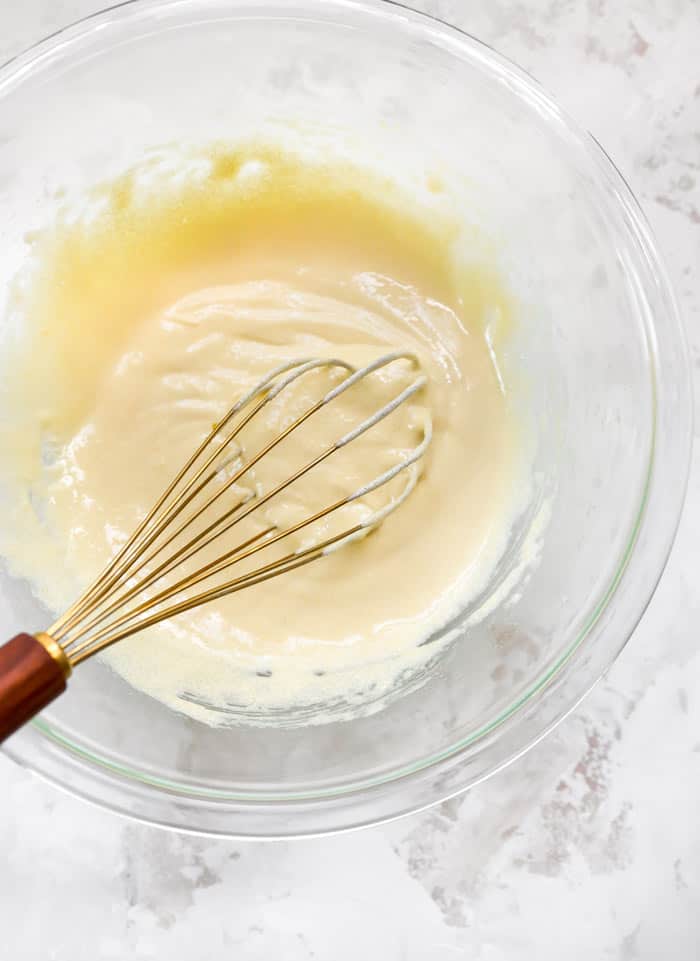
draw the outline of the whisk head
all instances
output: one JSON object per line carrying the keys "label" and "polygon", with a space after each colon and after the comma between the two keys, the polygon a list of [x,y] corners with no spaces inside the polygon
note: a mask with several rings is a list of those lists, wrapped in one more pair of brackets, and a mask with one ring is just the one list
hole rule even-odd
{"label": "whisk head", "polygon": [[[193,608],[295,570],[363,536],[375,528],[408,497],[418,481],[420,464],[433,438],[430,418],[425,410],[412,426],[415,445],[380,453],[381,469],[360,480],[350,471],[354,484],[311,511],[299,503],[279,509],[281,495],[290,495],[304,479],[313,480],[324,464],[363,437],[370,438],[373,428],[410,402],[427,384],[416,356],[410,353],[389,353],[358,369],[343,360],[317,358],[292,361],[276,368],[243,395],[214,427],[94,583],[47,631],[73,666],[114,643],[155,624]],[[292,445],[302,461],[281,478],[274,473],[276,455]],[[343,398],[354,397],[362,390],[360,413],[353,422],[341,405]],[[383,395],[395,384],[397,364],[406,383],[387,400]],[[322,410],[332,415],[317,433],[316,425]],[[376,501],[380,490],[391,494],[380,503]]]}

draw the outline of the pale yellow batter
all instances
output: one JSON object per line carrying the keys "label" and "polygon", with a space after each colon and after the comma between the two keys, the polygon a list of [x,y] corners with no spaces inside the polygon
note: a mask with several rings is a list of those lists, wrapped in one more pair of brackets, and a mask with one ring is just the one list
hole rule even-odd
{"label": "pale yellow batter", "polygon": [[[520,465],[518,432],[496,357],[507,314],[506,298],[492,277],[453,264],[451,227],[423,213],[407,214],[406,199],[352,170],[311,170],[268,149],[239,152],[214,151],[196,158],[191,176],[154,178],[152,165],[95,192],[92,215],[35,240],[36,271],[16,302],[24,320],[24,337],[4,345],[2,455],[6,504],[1,547],[14,572],[28,578],[45,602],[59,612],[91,581],[187,457],[234,401],[271,368],[297,357],[340,357],[357,366],[393,349],[414,351],[430,383],[423,392],[297,488],[271,504],[255,523],[288,523],[380,473],[419,441],[430,420],[435,434],[418,484],[408,500],[372,535],[300,570],[207,606],[115,646],[104,656],[130,683],[181,711],[214,723],[230,715],[261,718],[304,705],[376,698],[427,662],[435,646],[419,646],[483,588],[504,548],[515,509]],[[245,480],[263,490],[405,385],[412,372],[396,363],[364,391],[354,391]],[[250,437],[251,444],[283,427],[321,385],[314,376],[282,405],[274,405]],[[352,509],[363,516],[395,493],[390,487]]]}

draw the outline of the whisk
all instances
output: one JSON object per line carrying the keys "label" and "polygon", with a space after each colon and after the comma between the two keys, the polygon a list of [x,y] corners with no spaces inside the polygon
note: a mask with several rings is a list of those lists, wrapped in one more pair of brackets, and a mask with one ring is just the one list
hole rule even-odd
{"label": "whisk", "polygon": [[[266,519],[251,536],[241,535],[241,524],[282,493],[394,412],[424,388],[426,381],[416,357],[408,352],[386,354],[358,370],[341,359],[299,359],[275,368],[239,400],[211,431],[95,581],[44,633],[20,633],[0,648],[0,742],[64,692],[73,669],[100,651],[134,634],[191,609],[296,570],[369,533],[408,497],[418,481],[419,463],[431,443],[432,430],[429,417],[420,426],[420,438],[413,448],[401,450],[395,462],[368,482],[292,523],[280,526]],[[395,363],[410,364],[410,382],[399,393],[321,449],[297,469],[266,490],[242,486],[278,445],[285,441],[314,416],[352,388],[363,389],[371,375],[383,376],[384,369]],[[330,371],[337,382],[308,404],[254,453],[247,451],[244,438],[248,427],[269,404],[282,403],[295,384],[317,383],[321,371]],[[332,515],[343,519],[343,509],[387,485],[401,474],[406,480],[386,504],[353,518],[334,533],[324,522]],[[301,544],[290,550],[291,538],[305,531]],[[280,555],[266,561],[264,552],[276,546]],[[202,562],[202,553],[213,545],[213,559]]]}

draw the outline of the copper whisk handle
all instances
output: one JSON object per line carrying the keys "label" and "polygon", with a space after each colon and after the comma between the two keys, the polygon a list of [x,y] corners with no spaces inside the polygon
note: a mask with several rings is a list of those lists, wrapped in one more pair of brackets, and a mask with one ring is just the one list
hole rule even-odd
{"label": "copper whisk handle", "polygon": [[65,690],[71,667],[51,650],[51,639],[47,636],[45,641],[26,633],[20,633],[0,648],[0,743],[7,738],[49,704]]}

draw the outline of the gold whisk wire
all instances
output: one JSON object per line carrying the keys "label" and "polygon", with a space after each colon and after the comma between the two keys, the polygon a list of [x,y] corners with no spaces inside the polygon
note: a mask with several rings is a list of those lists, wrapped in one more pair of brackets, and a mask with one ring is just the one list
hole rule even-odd
{"label": "gold whisk wire", "polygon": [[[432,441],[432,428],[429,415],[422,425],[422,437],[412,449],[401,451],[397,461],[367,483],[293,523],[280,526],[267,519],[258,532],[241,534],[243,540],[225,548],[197,569],[175,572],[340,450],[356,440],[414,396],[426,385],[416,357],[412,353],[396,352],[382,356],[359,370],[339,358],[294,360],[277,367],[238,400],[209,433],[93,583],[53,624],[48,632],[18,634],[0,649],[0,742],[63,692],[73,667],[120,640],[188,610],[303,567],[374,529],[410,495],[418,479],[418,464]],[[271,488],[240,491],[244,479],[281,443],[344,393],[390,364],[403,361],[419,371],[407,387]],[[265,408],[306,375],[325,368],[345,376],[341,381],[308,405],[251,456],[247,456],[243,442],[245,429]],[[265,561],[258,554],[309,528],[402,475],[406,475],[405,485],[385,503],[334,535],[327,532],[295,549],[284,548],[281,556]],[[205,583],[247,560],[260,566],[220,578],[214,585]],[[160,583],[173,574],[174,583]],[[220,501],[230,495],[232,503]]]}
{"label": "gold whisk wire", "polygon": [[[148,566],[157,559],[273,449],[318,412],[361,381],[398,360],[419,366],[414,354],[397,352],[383,356],[357,371],[339,359],[299,360],[276,368],[230,409],[182,468],[129,539],[78,601],[54,623],[47,633],[58,642],[73,666],[107,647],[165,619],[301,567],[380,523],[412,490],[416,478],[411,475],[401,496],[370,518],[302,550],[292,551],[273,561],[167,606],[166,602],[319,521],[386,484],[403,471],[408,471],[423,457],[431,441],[430,425],[426,425],[421,442],[397,463],[365,485],[298,522],[279,531],[272,524],[228,550],[206,565],[131,607],[124,608],[139,595],[220,538],[335,453],[371,429],[423,388],[426,379],[420,374],[408,387],[269,491],[243,497],[148,571]],[[255,454],[243,461],[239,447],[232,455],[229,451],[247,424],[266,406],[306,373],[326,367],[344,371],[348,376],[309,406]],[[221,472],[232,465],[234,469],[223,485],[170,530],[171,526]],[[238,414],[243,415],[219,445],[215,443]],[[230,455],[217,466],[223,452]],[[196,466],[204,454],[204,464]]]}

